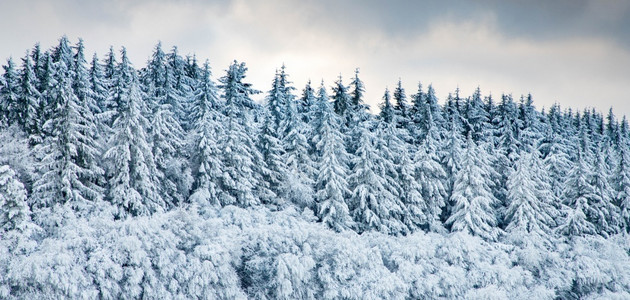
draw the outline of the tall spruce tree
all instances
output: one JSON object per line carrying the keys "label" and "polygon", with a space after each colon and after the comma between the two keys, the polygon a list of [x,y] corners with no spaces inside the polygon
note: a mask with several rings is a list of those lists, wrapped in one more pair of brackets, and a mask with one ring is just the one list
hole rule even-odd
{"label": "tall spruce tree", "polygon": [[316,214],[321,221],[336,231],[340,231],[352,227],[352,220],[349,214],[349,209],[345,200],[350,191],[346,180],[347,170],[347,154],[345,150],[344,139],[340,130],[342,122],[340,118],[332,109],[323,83],[319,89],[316,109],[313,142],[315,146],[314,154],[319,171],[316,176],[315,185],[315,196],[317,204],[317,210]]}
{"label": "tall spruce tree", "polygon": [[123,47],[121,59],[114,76],[115,86],[114,85],[116,109],[112,125],[113,132],[109,139],[108,146],[104,156],[107,161],[106,167],[109,191],[107,197],[114,206],[114,213],[117,218],[124,218],[128,216],[147,215],[167,210],[173,204],[162,198],[159,171],[155,163],[147,132],[150,125],[145,116],[148,110],[139,86],[138,76],[128,60],[125,49]]}
{"label": "tall spruce tree", "polygon": [[95,143],[95,124],[87,105],[79,99],[72,88],[74,72],[67,67],[64,59],[60,59],[55,65],[55,79],[56,85],[50,93],[51,101],[48,106],[52,116],[42,125],[46,136],[42,143],[34,148],[35,155],[39,160],[39,168],[41,175],[34,184],[32,197],[35,207],[51,207],[56,204],[69,205],[81,214],[90,210],[94,202],[103,198],[103,190],[99,185],[103,171],[97,164],[98,149]]}
{"label": "tall spruce tree", "polygon": [[393,163],[384,158],[375,146],[375,137],[365,122],[361,126],[357,149],[355,155],[351,161],[353,168],[348,179],[352,192],[350,199],[350,207],[357,231],[361,232],[371,229],[394,235],[405,233],[408,229],[402,222],[401,217],[404,213],[404,206],[400,205],[399,187],[394,185],[387,179],[388,171]]}
{"label": "tall spruce tree", "polygon": [[219,179],[223,168],[220,156],[221,152],[218,144],[219,136],[222,130],[222,126],[223,114],[220,113],[219,98],[216,88],[210,77],[211,73],[208,61],[204,63],[203,71],[196,91],[192,113],[193,113],[194,130],[192,150],[192,168],[194,180],[193,191],[190,197],[190,202],[202,206],[206,206],[210,205],[219,206],[219,192],[220,184]]}
{"label": "tall spruce tree", "polygon": [[[261,200],[257,195],[266,196],[266,187],[260,184],[261,174],[256,164],[263,162],[262,156],[258,150],[252,137],[256,134],[251,126],[252,122],[251,110],[256,106],[249,96],[258,92],[251,88],[251,84],[243,82],[247,68],[244,63],[234,61],[228,69],[226,75],[220,78],[222,92],[221,96],[225,101],[224,113],[225,117],[223,133],[218,141],[220,149],[223,149],[222,161],[223,171],[219,180],[221,189],[220,202],[223,205],[233,204],[243,207],[259,204]],[[257,188],[264,189],[259,192]]]}
{"label": "tall spruce tree", "polygon": [[493,194],[491,188],[492,183],[489,177],[490,173],[490,167],[488,163],[488,155],[483,148],[477,147],[470,134],[468,136],[461,167],[455,175],[455,180],[451,196],[451,200],[454,204],[453,210],[451,216],[447,219],[446,224],[450,226],[452,231],[461,231],[478,236],[490,241],[496,240],[500,230],[496,227],[497,221],[492,208],[498,201]]}

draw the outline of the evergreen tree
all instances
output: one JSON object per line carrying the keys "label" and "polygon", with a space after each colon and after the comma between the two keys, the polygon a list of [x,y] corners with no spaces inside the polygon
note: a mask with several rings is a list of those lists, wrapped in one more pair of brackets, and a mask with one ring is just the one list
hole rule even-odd
{"label": "evergreen tree", "polygon": [[216,88],[210,78],[211,73],[207,60],[204,65],[203,71],[199,85],[196,90],[195,101],[193,108],[193,122],[195,130],[194,132],[192,157],[193,161],[193,174],[195,181],[190,199],[190,203],[195,203],[201,206],[214,205],[219,206],[219,179],[223,168],[218,145],[218,136],[222,130],[222,114],[219,113],[219,101]]}
{"label": "evergreen tree", "polygon": [[604,143],[600,141],[598,150],[594,152],[594,157],[592,169],[593,171],[591,182],[594,188],[594,196],[592,206],[593,207],[592,214],[587,216],[591,222],[595,224],[597,232],[605,236],[617,233],[620,227],[618,223],[619,217],[618,207],[613,204],[614,194],[614,190],[610,183],[612,173],[605,161],[605,154]]}
{"label": "evergreen tree", "polygon": [[278,138],[280,133],[280,124],[284,118],[285,109],[287,100],[284,89],[282,85],[280,76],[277,70],[272,83],[271,91],[270,89],[266,98],[266,108],[269,113],[269,117],[271,122],[269,125],[272,133],[274,137]]}
{"label": "evergreen tree", "polygon": [[[414,158],[415,170],[415,177],[421,186],[421,195],[425,203],[425,210],[424,214],[427,219],[424,227],[435,232],[439,232],[443,230],[443,226],[440,222],[440,217],[445,206],[447,194],[446,190],[447,180],[447,174],[440,162],[440,158],[437,152],[439,148],[438,142],[439,134],[429,111],[427,121],[429,128],[424,143],[417,150]],[[456,157],[460,156],[454,152]]]}
{"label": "evergreen tree", "polygon": [[419,145],[424,140],[427,129],[426,118],[427,114],[430,114],[431,112],[426,101],[426,95],[423,91],[422,83],[418,83],[418,92],[412,96],[412,105],[410,109],[410,124],[409,129],[411,137],[413,138],[414,144]]}
{"label": "evergreen tree", "polygon": [[[221,85],[219,86],[223,91],[221,96],[225,101],[224,114],[226,118],[224,123],[225,128],[219,140],[219,148],[223,150],[222,160],[223,172],[219,178],[221,190],[220,201],[222,205],[234,204],[243,207],[259,204],[261,199],[257,195],[266,196],[265,186],[260,185],[261,176],[256,164],[263,161],[262,157],[251,137],[255,134],[250,126],[252,119],[250,110],[256,106],[249,96],[258,92],[251,88],[251,84],[243,82],[247,69],[244,63],[233,62],[229,68],[226,75],[220,79]],[[255,189],[262,188],[261,192]]]}
{"label": "evergreen tree", "polygon": [[287,179],[287,171],[285,161],[281,158],[284,155],[282,146],[280,140],[276,136],[277,132],[276,128],[273,124],[273,118],[269,111],[264,111],[264,118],[258,141],[258,147],[264,161],[258,163],[264,166],[261,168],[264,181],[258,184],[263,184],[273,192],[272,199],[272,203],[267,203],[278,206],[283,204],[278,196],[282,194],[281,191],[282,185]]}
{"label": "evergreen tree", "polygon": [[332,109],[323,83],[318,92],[317,107],[315,117],[315,121],[313,143],[315,146],[315,151],[316,163],[319,170],[316,177],[315,184],[315,196],[317,204],[317,215],[321,221],[336,231],[340,231],[350,228],[352,221],[349,214],[349,209],[344,197],[349,194],[348,184],[345,178],[347,174],[347,156],[340,127],[342,122]]}
{"label": "evergreen tree", "polygon": [[380,118],[383,122],[390,123],[394,122],[395,116],[395,111],[393,106],[392,105],[391,101],[391,97],[388,89],[386,89],[384,95],[382,99],[383,101],[381,105],[380,106]]}
{"label": "evergreen tree", "polygon": [[351,110],[353,114],[352,118],[352,122],[355,124],[365,120],[367,113],[368,115],[369,106],[365,103],[363,98],[365,91],[365,86],[363,82],[359,77],[359,71],[358,67],[355,71],[355,75],[349,87],[352,87],[351,96]]}
{"label": "evergreen tree", "polygon": [[161,104],[156,107],[151,119],[148,137],[152,147],[152,151],[157,170],[160,172],[157,175],[161,184],[162,197],[166,202],[175,204],[183,202],[187,197],[188,191],[180,188],[179,182],[186,177],[187,165],[183,151],[184,145],[184,132],[175,117],[169,104]]}
{"label": "evergreen tree", "polygon": [[483,149],[476,146],[472,139],[471,135],[468,135],[467,144],[463,157],[461,169],[456,173],[451,200],[455,205],[451,216],[447,219],[446,224],[451,226],[451,231],[463,231],[483,238],[492,241],[496,240],[499,233],[496,217],[493,213],[492,206],[496,204],[497,200],[492,193],[491,188],[492,183],[489,178],[490,174],[487,155]]}
{"label": "evergreen tree", "polygon": [[[99,135],[96,137],[102,140],[107,133],[107,128],[104,127],[104,119],[108,119],[105,115],[109,106],[107,102],[109,94],[105,77],[104,72],[96,54],[94,54],[91,63],[89,71],[89,81],[90,97],[93,99],[96,106],[91,108],[97,122],[99,131]],[[103,140],[100,144],[104,144]]]}
{"label": "evergreen tree", "polygon": [[406,226],[400,221],[404,209],[399,202],[398,187],[391,184],[387,177],[387,170],[394,166],[386,166],[393,163],[381,156],[374,144],[374,137],[365,124],[362,124],[359,139],[359,144],[355,155],[351,162],[354,167],[348,179],[352,192],[350,199],[351,214],[354,219],[357,230],[361,232],[372,229],[391,234],[400,234],[406,232]]}
{"label": "evergreen tree", "polygon": [[5,232],[13,230],[23,230],[27,222],[30,221],[30,210],[27,201],[27,192],[22,183],[20,182],[15,173],[8,165],[0,166],[0,232],[4,231]]}
{"label": "evergreen tree", "polygon": [[21,118],[18,116],[19,110],[19,77],[14,63],[12,59],[8,59],[7,64],[3,66],[4,72],[2,83],[0,87],[0,107],[1,111],[0,122],[0,127],[5,127],[17,122]]}
{"label": "evergreen tree", "polygon": [[315,109],[316,99],[315,90],[312,88],[311,81],[309,80],[302,92],[302,96],[297,107],[299,113],[302,119],[305,124],[310,124],[314,114]]}
{"label": "evergreen tree", "polygon": [[542,239],[543,242],[548,242],[553,227],[555,227],[555,218],[558,216],[553,213],[555,210],[548,202],[548,197],[552,195],[549,186],[540,175],[545,173],[536,149],[534,153],[525,153],[517,160],[515,168],[509,177],[507,184],[507,188],[508,205],[505,216],[506,232],[513,234],[520,235],[514,238],[525,239]]}
{"label": "evergreen tree", "polygon": [[352,105],[352,101],[351,96],[348,91],[348,87],[344,85],[342,79],[340,74],[332,89],[333,91],[333,104],[334,112],[338,114],[342,119],[342,127],[347,126],[350,121],[350,116],[348,111]]}
{"label": "evergreen tree", "polygon": [[466,122],[464,132],[466,135],[471,132],[474,141],[477,142],[484,140],[485,134],[487,132],[487,128],[489,120],[489,115],[484,108],[484,104],[481,97],[481,92],[479,86],[475,91],[470,100],[466,102],[466,107],[465,111],[466,113],[465,118]]}
{"label": "evergreen tree", "polygon": [[103,171],[95,162],[99,152],[94,140],[95,126],[91,114],[85,103],[80,101],[72,88],[74,72],[68,69],[63,59],[56,64],[55,77],[56,86],[50,91],[51,101],[48,107],[51,112],[51,118],[44,123],[43,128],[46,137],[41,144],[37,145],[34,149],[35,154],[40,160],[38,165],[41,175],[34,184],[32,197],[36,207],[51,207],[55,204],[69,205],[77,211],[83,213],[90,210],[94,202],[101,200],[103,191],[99,184]]}
{"label": "evergreen tree", "polygon": [[287,104],[287,109],[285,117],[281,126],[283,133],[282,147],[284,152],[282,159],[286,164],[287,170],[287,178],[283,184],[282,193],[288,200],[303,208],[307,207],[314,211],[313,190],[314,178],[316,171],[312,160],[309,154],[309,144],[306,135],[312,131],[309,124],[304,123],[296,107],[295,101],[289,101]]}
{"label": "evergreen tree", "polygon": [[588,167],[582,147],[578,147],[577,152],[578,152],[576,161],[567,175],[567,179],[564,188],[564,203],[565,219],[556,230],[561,234],[568,237],[589,234],[595,234],[596,230],[595,226],[587,220],[587,214],[592,215],[592,208],[589,204],[593,202],[592,200],[595,196],[595,192],[594,187],[589,183],[592,176],[591,171]]}
{"label": "evergreen tree", "polygon": [[124,218],[129,215],[148,215],[168,209],[172,204],[163,199],[161,195],[159,172],[155,163],[151,147],[147,135],[147,129],[150,125],[148,120],[144,116],[148,109],[143,99],[136,73],[129,62],[123,47],[121,61],[115,74],[116,85],[114,87],[115,93],[116,113],[112,125],[113,133],[109,139],[108,148],[103,157],[107,160],[106,171],[107,169],[109,191],[107,197],[114,206],[116,218]]}
{"label": "evergreen tree", "polygon": [[393,94],[394,102],[395,100],[394,110],[396,117],[396,123],[398,127],[403,128],[407,128],[408,124],[410,120],[410,109],[408,105],[404,88],[402,87],[402,83],[400,79],[399,80]]}
{"label": "evergreen tree", "polygon": [[629,150],[630,145],[628,143],[627,137],[619,136],[619,142],[621,146],[619,149],[619,159],[618,164],[615,170],[615,177],[614,179],[616,196],[615,198],[620,210],[620,217],[619,224],[626,232],[630,232],[630,154]]}
{"label": "evergreen tree", "polygon": [[[40,93],[37,89],[37,78],[30,57],[27,55],[23,60],[22,73],[21,71],[19,99],[17,109],[18,122],[25,132],[32,137],[38,137],[39,135],[38,119],[39,119],[38,113]],[[35,144],[39,139],[35,138],[31,138],[31,144]]]}

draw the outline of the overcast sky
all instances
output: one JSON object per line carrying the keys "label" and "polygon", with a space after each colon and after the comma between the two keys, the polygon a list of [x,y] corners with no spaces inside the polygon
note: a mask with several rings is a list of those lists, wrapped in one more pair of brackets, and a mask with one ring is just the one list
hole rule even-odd
{"label": "overcast sky", "polygon": [[161,1],[1,0],[0,5],[0,59],[20,57],[38,41],[45,48],[55,45],[60,36],[67,35],[74,44],[80,36],[84,39],[88,50],[103,55],[111,45],[118,49],[125,45],[136,68],[144,66],[158,40],[168,49],[176,44],[182,54],[196,54],[200,60],[210,59],[215,78],[220,77],[233,59],[246,62],[249,68],[248,80],[259,90],[268,91],[275,69],[284,64],[299,91],[309,78],[318,83],[323,79],[329,88],[340,73],[348,84],[355,68],[359,68],[367,90],[366,101],[375,109],[386,87],[393,88],[400,77],[408,95],[415,92],[418,82],[434,85],[441,101],[457,87],[467,96],[479,85],[484,94],[512,93],[516,97],[531,92],[538,108],[557,102],[563,106],[577,108],[594,107],[606,113],[611,105],[618,114],[630,115],[630,1],[618,0],[498,1],[381,1],[362,0],[298,1],[282,0],[247,1]]}

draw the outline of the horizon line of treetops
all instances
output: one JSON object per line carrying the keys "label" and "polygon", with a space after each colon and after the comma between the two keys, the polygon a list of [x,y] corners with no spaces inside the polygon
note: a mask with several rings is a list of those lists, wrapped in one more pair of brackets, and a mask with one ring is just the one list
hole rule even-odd
{"label": "horizon line of treetops", "polygon": [[431,85],[408,97],[400,82],[391,95],[386,89],[378,115],[371,114],[363,99],[364,87],[357,70],[348,86],[338,77],[330,97],[324,82],[317,88],[309,82],[298,96],[283,66],[275,75],[262,105],[249,98],[258,92],[245,82],[246,65],[235,61],[214,84],[208,62],[200,66],[194,56],[181,57],[175,47],[166,54],[158,43],[145,68],[135,70],[122,47],[119,58],[111,48],[102,62],[96,55],[87,63],[82,39],[73,47],[65,36],[58,45],[45,52],[37,45],[23,58],[20,68],[9,58],[0,81],[0,133],[5,139],[0,160],[5,165],[0,176],[0,193],[3,197],[0,225],[6,229],[19,229],[28,219],[47,229],[58,225],[69,214],[84,217],[102,213],[117,219],[162,212],[186,204],[203,208],[235,205],[242,207],[265,206],[276,211],[290,206],[337,231],[351,229],[360,233],[372,230],[400,236],[419,230],[437,232],[464,231],[493,242],[503,236],[520,235],[547,241],[557,238],[587,235],[607,236],[630,231],[630,181],[629,130],[625,115],[619,123],[611,110],[606,117],[594,109],[581,111],[563,110],[557,104],[538,112],[529,94],[517,102],[509,94],[496,101],[490,96],[484,97],[478,89],[468,98],[455,91],[441,106]]}

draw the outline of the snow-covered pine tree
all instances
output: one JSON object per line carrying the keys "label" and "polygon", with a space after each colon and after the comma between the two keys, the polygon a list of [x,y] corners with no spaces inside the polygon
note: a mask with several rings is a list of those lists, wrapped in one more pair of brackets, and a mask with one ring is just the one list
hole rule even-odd
{"label": "snow-covered pine tree", "polygon": [[550,115],[549,126],[546,127],[543,140],[540,146],[540,149],[543,154],[543,162],[546,170],[549,175],[549,181],[554,198],[557,202],[551,204],[556,208],[560,208],[561,204],[559,200],[563,198],[565,178],[571,167],[571,163],[569,155],[570,149],[568,143],[561,134],[558,134],[559,128],[558,120],[553,116],[555,115],[553,106]]}
{"label": "snow-covered pine tree", "polygon": [[284,89],[281,83],[281,79],[279,74],[277,69],[272,83],[272,88],[270,89],[266,98],[266,109],[269,115],[265,118],[269,118],[271,122],[269,125],[272,133],[276,138],[280,137],[281,132],[280,127],[280,123],[283,121],[287,99],[286,98]]}
{"label": "snow-covered pine tree", "polygon": [[431,84],[429,84],[425,98],[427,106],[430,111],[434,122],[437,127],[438,132],[444,135],[444,130],[448,127],[444,117],[442,109],[438,103],[438,100],[435,94],[435,90]]}
{"label": "snow-covered pine tree", "polygon": [[451,215],[445,223],[450,226],[452,231],[461,231],[478,236],[490,241],[496,240],[499,234],[499,230],[496,226],[498,222],[492,206],[498,201],[493,194],[491,189],[492,183],[490,177],[490,166],[488,162],[487,154],[484,149],[476,146],[470,134],[468,136],[461,167],[455,175],[455,180],[451,197],[451,201],[455,203]]}
{"label": "snow-covered pine tree", "polygon": [[550,205],[548,197],[552,195],[548,184],[540,176],[544,171],[542,163],[537,150],[533,149],[533,153],[523,153],[516,162],[515,168],[509,176],[507,184],[507,195],[508,205],[505,216],[506,232],[512,235],[508,238],[519,242],[530,241],[537,243],[549,243],[550,235],[556,224],[555,219],[558,215],[554,214],[555,209]]}
{"label": "snow-covered pine tree", "polygon": [[[620,218],[618,223],[624,231],[630,233],[630,146],[627,135],[622,134],[623,129],[618,130],[619,156],[618,164],[614,172],[615,193],[616,191],[615,199],[620,211]],[[625,117],[624,116],[623,123],[627,124]]]}
{"label": "snow-covered pine tree", "polygon": [[399,186],[395,185],[388,179],[388,170],[393,169],[393,163],[382,156],[375,146],[375,137],[370,130],[371,126],[363,122],[360,127],[357,150],[351,161],[353,168],[348,177],[348,182],[352,192],[350,199],[350,207],[357,231],[362,232],[372,229],[389,234],[397,235],[407,233],[407,227],[402,222],[401,216],[404,215],[404,207],[400,201]]}
{"label": "snow-covered pine tree", "polygon": [[489,121],[489,116],[488,112],[484,108],[484,104],[481,96],[481,92],[478,86],[471,98],[466,102],[465,113],[465,119],[464,134],[472,133],[473,140],[476,142],[485,141],[485,134],[488,130],[487,129]]}
{"label": "snow-covered pine tree", "polygon": [[498,107],[498,112],[493,123],[497,125],[496,138],[497,143],[496,150],[498,153],[494,159],[495,170],[498,176],[495,185],[494,193],[502,206],[507,206],[506,198],[507,190],[507,180],[514,167],[514,163],[518,157],[519,142],[518,138],[519,134],[519,124],[517,107],[513,100],[511,95],[503,95],[502,100]]}
{"label": "snow-covered pine tree", "polygon": [[263,111],[264,117],[262,127],[259,134],[258,143],[258,148],[263,158],[263,162],[257,162],[261,168],[263,181],[258,184],[263,185],[273,193],[270,197],[265,197],[268,199],[262,199],[264,204],[268,204],[277,207],[281,207],[284,203],[280,201],[282,193],[283,184],[287,179],[287,168],[285,162],[282,158],[284,154],[283,148],[280,141],[276,136],[278,132],[274,123],[275,117],[272,117],[271,112],[266,109]]}
{"label": "snow-covered pine tree", "polygon": [[286,163],[287,173],[286,179],[282,184],[282,195],[288,200],[302,208],[309,207],[313,212],[315,209],[313,195],[313,187],[316,170],[313,162],[309,153],[309,144],[306,135],[313,131],[310,124],[304,123],[296,107],[296,101],[292,100],[287,102],[285,117],[281,125],[283,133],[282,147],[284,152],[281,159]]}
{"label": "snow-covered pine tree", "polygon": [[380,107],[380,112],[379,116],[382,121],[386,123],[390,123],[394,122],[395,118],[395,111],[393,106],[391,102],[391,98],[389,90],[388,91],[387,87],[382,98],[383,102],[380,104],[379,109]]}
{"label": "snow-covered pine tree", "polygon": [[407,104],[407,99],[404,88],[403,89],[401,79],[399,79],[396,88],[394,89],[393,96],[395,103],[394,108],[394,112],[396,116],[395,120],[397,127],[402,128],[408,128],[410,120],[410,110],[408,102]]}
{"label": "snow-covered pine tree", "polygon": [[49,94],[51,98],[47,109],[51,111],[51,116],[42,127],[45,134],[44,141],[33,149],[35,156],[39,159],[38,166],[41,175],[35,182],[33,188],[32,202],[34,207],[51,207],[57,204],[68,205],[80,213],[88,213],[94,202],[103,198],[103,191],[99,184],[104,171],[97,164],[96,160],[98,153],[94,138],[95,126],[91,113],[84,102],[77,97],[72,87],[73,83],[74,72],[66,67],[65,60],[59,60],[55,65],[55,85]]}
{"label": "snow-covered pine tree", "polygon": [[302,121],[306,124],[310,124],[314,114],[315,109],[316,99],[315,91],[312,86],[310,79],[304,88],[302,92],[302,96],[297,106],[298,112],[301,117]]}
{"label": "snow-covered pine tree", "polygon": [[80,39],[75,47],[75,52],[73,56],[73,67],[74,65],[73,74],[74,75],[73,82],[73,89],[80,102],[87,107],[90,115],[85,117],[94,118],[93,113],[99,110],[97,102],[93,95],[91,88],[90,73],[84,52],[85,50],[84,44],[82,39]]}
{"label": "snow-covered pine tree", "polygon": [[190,202],[202,206],[209,206],[207,205],[219,206],[219,184],[218,180],[222,172],[222,162],[220,158],[220,150],[218,147],[218,136],[221,131],[222,125],[221,121],[223,116],[220,112],[219,101],[216,88],[210,77],[211,75],[209,64],[206,60],[204,64],[203,71],[196,92],[192,112],[194,133],[192,141],[192,167],[194,180],[193,191],[190,197]]}
{"label": "snow-covered pine tree", "polygon": [[177,47],[175,45],[167,56],[167,65],[165,77],[165,88],[166,96],[163,103],[171,105],[171,110],[176,120],[178,120],[180,127],[187,131],[189,127],[188,113],[190,105],[189,100],[191,97],[192,90],[189,84],[189,79],[186,75],[186,63],[183,58],[179,55]]}
{"label": "snow-covered pine tree", "polygon": [[355,76],[349,86],[353,89],[350,91],[351,99],[351,104],[350,108],[351,112],[351,119],[352,125],[356,125],[363,121],[367,119],[369,114],[369,106],[364,101],[365,86],[363,82],[359,77],[359,70],[357,67],[355,70]]}
{"label": "snow-covered pine tree", "polygon": [[[427,123],[428,129],[423,144],[417,150],[413,159],[415,177],[421,188],[421,195],[424,202],[425,209],[423,213],[426,217],[426,221],[423,227],[434,232],[439,232],[443,231],[443,226],[440,221],[441,214],[446,204],[447,190],[446,191],[447,182],[447,174],[440,162],[438,151],[440,149],[438,128],[433,120],[430,111],[427,111]],[[407,188],[403,186],[403,189]]]}
{"label": "snow-covered pine tree", "polygon": [[[20,80],[19,101],[17,107],[18,122],[25,132],[30,136],[35,137],[39,136],[38,117],[38,111],[40,94],[37,88],[37,80],[30,56],[27,54],[23,59],[22,69],[20,76]],[[38,139],[35,138],[30,140],[32,145],[36,143]]]}
{"label": "snow-covered pine tree", "polygon": [[0,83],[0,106],[1,111],[0,118],[0,127],[4,128],[14,123],[18,122],[20,116],[16,115],[19,113],[19,86],[20,82],[18,72],[12,59],[9,58],[6,65],[3,66],[4,72],[3,79]]}
{"label": "snow-covered pine tree", "polygon": [[[264,186],[260,186],[261,174],[257,164],[263,162],[262,157],[253,140],[254,131],[251,127],[252,121],[251,110],[256,106],[249,96],[258,92],[251,88],[251,84],[243,82],[247,68],[244,63],[234,62],[230,65],[226,75],[220,78],[222,93],[221,97],[225,100],[224,115],[225,115],[224,130],[219,139],[219,147],[223,152],[222,159],[223,171],[219,180],[221,189],[220,202],[223,206],[232,204],[244,207],[252,206],[260,203],[262,196],[269,196]],[[256,190],[258,188],[263,190]]]}
{"label": "snow-covered pine tree", "polygon": [[347,170],[347,155],[344,144],[344,139],[340,130],[342,120],[332,109],[323,82],[318,92],[317,105],[314,122],[314,129],[313,144],[315,145],[314,154],[319,171],[315,181],[315,196],[317,204],[317,215],[321,221],[336,231],[340,231],[352,227],[352,220],[349,214],[349,209],[345,199],[349,193],[348,184],[346,180]]}
{"label": "snow-covered pine tree", "polygon": [[519,131],[520,136],[519,137],[521,148],[524,149],[528,147],[537,147],[541,142],[544,137],[544,127],[541,121],[541,117],[539,112],[537,112],[533,104],[532,94],[528,94],[526,98],[522,97],[519,106],[520,114],[519,118],[521,127]]}
{"label": "snow-covered pine tree", "polygon": [[351,96],[348,91],[348,87],[343,84],[341,73],[337,80],[332,88],[333,94],[332,98],[333,100],[333,106],[334,112],[338,114],[341,118],[343,122],[341,125],[342,130],[347,126],[350,121],[350,116],[348,111],[352,105],[352,101]]}
{"label": "snow-covered pine tree", "polygon": [[422,84],[418,82],[418,88],[417,93],[411,96],[412,100],[411,99],[412,104],[410,108],[410,117],[409,132],[414,144],[419,145],[424,141],[424,137],[426,133],[426,114],[430,112],[426,100],[426,95],[423,90]]}
{"label": "snow-covered pine tree", "polygon": [[15,173],[8,165],[2,165],[0,168],[0,232],[4,231],[5,232],[12,230],[22,230],[28,221],[30,221],[30,210],[27,201],[27,192],[22,183],[20,182]]}
{"label": "snow-covered pine tree", "polygon": [[186,180],[189,174],[186,157],[184,153],[184,132],[171,109],[170,104],[158,104],[154,109],[150,123],[150,130],[148,135],[152,148],[153,155],[160,179],[161,185],[162,197],[166,202],[176,204],[181,203],[188,198],[188,192],[187,188],[182,189],[179,183]]}
{"label": "snow-covered pine tree", "polygon": [[159,171],[156,166],[147,134],[149,122],[144,115],[148,110],[140,89],[138,78],[126,55],[126,51],[123,47],[120,63],[115,73],[115,84],[113,88],[115,92],[116,113],[112,125],[113,132],[109,139],[108,148],[103,157],[107,160],[106,168],[109,188],[107,198],[114,206],[116,218],[124,218],[130,215],[148,215],[166,210],[173,204],[167,202],[162,198],[159,179]]}
{"label": "snow-covered pine tree", "polygon": [[594,196],[592,204],[592,215],[586,215],[596,227],[597,232],[603,236],[607,237],[620,231],[619,217],[620,213],[619,209],[614,203],[614,189],[610,183],[613,172],[609,169],[605,159],[605,150],[604,142],[600,141],[596,151],[594,151],[594,155],[593,164],[591,168],[593,172],[591,182],[594,188]]}
{"label": "snow-covered pine tree", "polygon": [[584,154],[584,149],[581,147],[577,147],[577,159],[573,164],[570,171],[566,174],[567,178],[565,183],[563,196],[564,204],[563,209],[565,214],[564,219],[556,229],[558,233],[566,237],[579,236],[589,234],[591,235],[596,233],[596,227],[587,219],[587,215],[593,214],[590,204],[595,196],[595,191],[590,182],[592,175]]}

